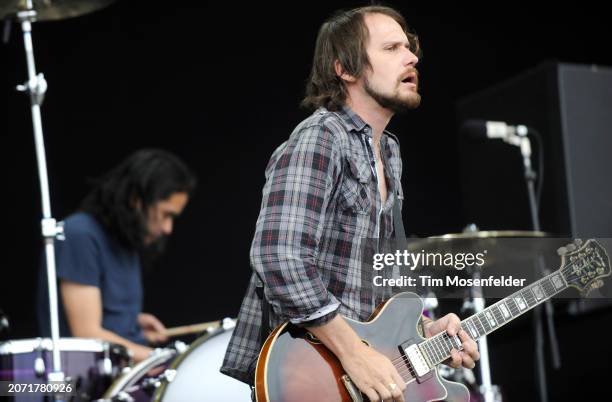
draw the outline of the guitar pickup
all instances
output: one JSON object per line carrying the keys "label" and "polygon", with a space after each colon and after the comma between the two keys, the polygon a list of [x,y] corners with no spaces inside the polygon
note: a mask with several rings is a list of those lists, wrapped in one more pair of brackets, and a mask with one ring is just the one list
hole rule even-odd
{"label": "guitar pickup", "polygon": [[409,346],[404,348],[405,355],[413,369],[418,378],[424,377],[424,376],[432,370],[429,365],[425,359],[417,344],[413,344]]}

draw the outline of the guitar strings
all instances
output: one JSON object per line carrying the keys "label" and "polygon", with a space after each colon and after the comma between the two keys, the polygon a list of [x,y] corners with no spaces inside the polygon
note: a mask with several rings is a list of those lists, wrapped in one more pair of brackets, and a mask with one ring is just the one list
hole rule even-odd
{"label": "guitar strings", "polygon": [[[402,378],[405,381],[404,375],[408,374],[409,376],[407,383],[411,382],[413,380],[417,377],[415,372],[411,365],[405,363],[405,356],[399,355],[401,356],[391,359],[392,365],[398,369],[398,373]],[[441,337],[444,345],[446,345],[446,341],[452,342],[446,331],[437,334],[429,338],[421,343],[429,342],[433,344],[432,349],[436,346],[441,346],[434,343],[439,342]],[[574,263],[570,262],[563,267],[558,270],[560,272],[564,274],[571,274],[573,270]],[[548,276],[543,278],[508,296],[502,300],[506,299],[510,299],[515,295],[535,285],[540,281],[547,278]],[[540,301],[535,305],[524,311],[525,312],[529,311],[530,309],[543,302],[544,302],[552,297],[556,294],[566,289],[565,287],[551,296],[545,298]],[[468,318],[468,319],[476,316],[481,313],[477,313]],[[488,307],[496,306],[495,305],[500,302],[497,302]],[[443,361],[447,359],[451,355],[447,355]],[[507,321],[501,325],[504,325]],[[513,316],[512,319],[516,317]],[[569,283],[567,286],[569,287]],[[567,285],[567,279],[566,282]]]}

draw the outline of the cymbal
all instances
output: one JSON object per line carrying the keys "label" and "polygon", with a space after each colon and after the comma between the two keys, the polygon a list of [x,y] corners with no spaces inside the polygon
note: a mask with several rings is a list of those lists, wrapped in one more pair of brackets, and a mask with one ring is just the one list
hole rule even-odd
{"label": "cymbal", "polygon": [[446,234],[439,236],[432,236],[428,239],[464,239],[487,238],[519,238],[542,237],[551,236],[547,232],[538,231],[505,230],[500,230],[498,231],[481,231],[458,233]]}
{"label": "cymbal", "polygon": [[[93,12],[109,5],[116,0],[32,0],[33,10],[37,12],[36,21],[57,20],[75,17]],[[14,17],[19,11],[27,11],[26,0],[0,0],[0,20],[9,17]]]}
{"label": "cymbal", "polygon": [[567,243],[566,239],[553,238],[549,233],[538,231],[502,230],[498,231],[482,231],[447,234],[420,239],[408,239],[408,251],[419,252],[423,250],[434,252],[479,252],[487,249],[489,253],[488,260],[491,264],[495,260],[511,258],[532,258],[537,255],[548,254],[556,255],[555,250],[562,245]]}

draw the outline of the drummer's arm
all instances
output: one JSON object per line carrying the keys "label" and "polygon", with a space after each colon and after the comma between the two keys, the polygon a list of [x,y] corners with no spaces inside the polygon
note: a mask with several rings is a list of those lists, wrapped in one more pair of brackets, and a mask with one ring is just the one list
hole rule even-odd
{"label": "drummer's arm", "polygon": [[73,336],[77,337],[96,338],[119,344],[124,346],[133,353],[133,357],[136,362],[146,359],[150,354],[152,349],[148,347],[134,343],[102,327],[102,304],[100,291],[98,287],[86,285],[61,279],[60,284],[61,295],[69,327]]}

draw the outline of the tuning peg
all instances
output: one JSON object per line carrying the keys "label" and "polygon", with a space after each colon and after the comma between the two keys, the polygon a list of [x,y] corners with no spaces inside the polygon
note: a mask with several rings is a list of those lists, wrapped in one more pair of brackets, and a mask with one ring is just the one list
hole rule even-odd
{"label": "tuning peg", "polygon": [[576,250],[577,248],[575,244],[571,243],[566,245],[566,248],[568,252],[572,252]]}
{"label": "tuning peg", "polygon": [[557,250],[557,254],[560,256],[564,256],[567,252],[568,251],[566,247],[559,247]]}
{"label": "tuning peg", "polygon": [[574,240],[574,244],[578,247],[581,247],[583,243],[583,242],[580,238]]}

